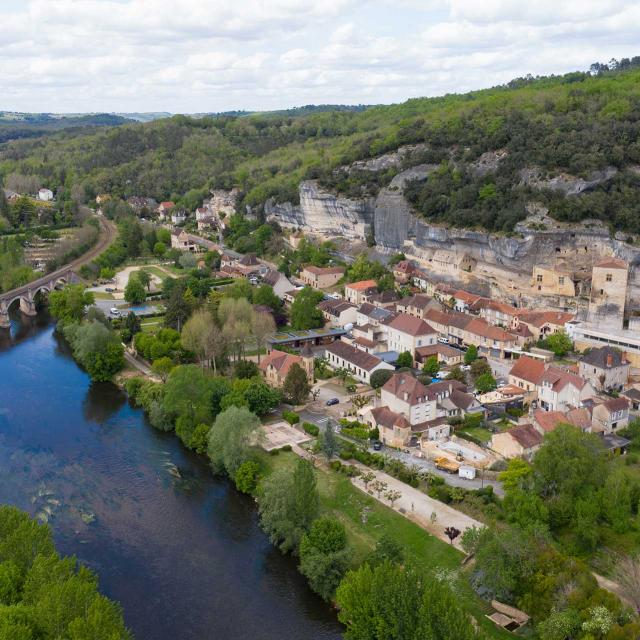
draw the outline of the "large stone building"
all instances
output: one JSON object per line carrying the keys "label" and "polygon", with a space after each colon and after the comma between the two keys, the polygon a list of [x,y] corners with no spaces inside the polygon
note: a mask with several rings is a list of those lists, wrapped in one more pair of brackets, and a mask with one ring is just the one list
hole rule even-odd
{"label": "large stone building", "polygon": [[591,291],[589,305],[589,319],[594,323],[614,328],[622,328],[627,294],[628,274],[628,263],[618,258],[610,257],[601,260],[594,265],[592,275]]}
{"label": "large stone building", "polygon": [[624,356],[623,352],[610,346],[602,346],[604,347],[590,349],[581,359],[579,363],[579,375],[589,381],[595,389],[620,391],[628,381],[630,365]]}
{"label": "large stone building", "polygon": [[305,371],[309,383],[313,383],[314,377],[314,356],[307,344],[307,348],[299,355],[292,354],[280,351],[274,349],[261,360],[259,367],[263,374],[266,382],[275,387],[282,387],[289,371],[294,364],[298,365]]}

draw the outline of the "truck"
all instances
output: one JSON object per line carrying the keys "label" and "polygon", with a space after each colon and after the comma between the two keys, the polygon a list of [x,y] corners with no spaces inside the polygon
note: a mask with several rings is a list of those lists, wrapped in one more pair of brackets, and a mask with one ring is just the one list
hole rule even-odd
{"label": "truck", "polygon": [[458,473],[459,467],[460,469],[460,464],[445,457],[437,457],[434,461],[436,468],[451,474]]}
{"label": "truck", "polygon": [[472,480],[476,478],[476,469],[473,467],[464,465],[459,467],[458,473],[459,477]]}

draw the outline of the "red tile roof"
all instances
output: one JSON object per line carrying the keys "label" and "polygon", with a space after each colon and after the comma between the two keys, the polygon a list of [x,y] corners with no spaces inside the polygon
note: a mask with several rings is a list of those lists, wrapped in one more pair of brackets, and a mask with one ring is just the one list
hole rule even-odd
{"label": "red tile roof", "polygon": [[540,427],[540,428],[546,432],[552,432],[559,424],[568,422],[566,416],[562,411],[545,411],[542,409],[537,409],[533,415],[534,420]]}
{"label": "red tile roof", "polygon": [[382,360],[376,356],[365,352],[342,341],[338,341],[326,346],[326,351],[331,353],[353,365],[368,372],[372,371],[375,367],[382,363]]}
{"label": "red tile roof", "polygon": [[299,356],[280,351],[274,349],[261,360],[259,367],[262,371],[266,371],[269,366],[273,366],[281,377],[285,377],[287,374],[291,366],[295,363],[302,365],[302,358]]}
{"label": "red tile roof", "polygon": [[545,370],[545,363],[541,360],[529,357],[530,356],[521,356],[510,370],[509,375],[522,379],[537,385],[540,381]]}
{"label": "red tile roof", "polygon": [[345,285],[345,288],[350,288],[357,291],[363,291],[368,289],[377,287],[377,284],[375,280],[364,280],[358,282],[350,283]]}
{"label": "red tile roof", "polygon": [[423,320],[419,318],[401,313],[389,323],[389,327],[401,332],[415,337],[437,333],[437,331]]}
{"label": "red tile roof", "polygon": [[559,326],[563,326],[569,321],[574,319],[575,314],[563,312],[547,311],[521,311],[517,313],[518,319],[523,322],[539,328],[546,324],[553,324]]}
{"label": "red tile roof", "polygon": [[320,275],[343,274],[346,268],[337,266],[338,267],[319,267],[311,265],[304,268],[303,271],[306,271],[315,275]]}
{"label": "red tile roof", "polygon": [[628,269],[628,263],[621,259],[613,257],[607,257],[609,258],[604,258],[593,265],[599,268],[624,269],[624,270]]}
{"label": "red tile roof", "polygon": [[543,440],[542,435],[530,424],[522,424],[509,429],[508,433],[512,437],[525,449],[530,449],[541,444]]}
{"label": "red tile roof", "polygon": [[549,367],[544,373],[541,378],[541,382],[545,382],[550,383],[554,391],[561,391],[567,384],[571,384],[576,388],[580,390],[585,386],[586,382],[584,379],[577,375],[563,370],[556,367]]}
{"label": "red tile roof", "polygon": [[429,389],[409,373],[396,373],[383,385],[382,390],[392,394],[402,401],[407,402],[413,406],[424,402]]}

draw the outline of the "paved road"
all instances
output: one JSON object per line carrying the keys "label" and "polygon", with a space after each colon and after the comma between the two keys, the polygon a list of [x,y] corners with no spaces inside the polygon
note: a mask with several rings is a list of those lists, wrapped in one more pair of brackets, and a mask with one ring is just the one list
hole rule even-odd
{"label": "paved road", "polygon": [[101,227],[101,232],[97,243],[87,252],[80,257],[70,263],[55,271],[45,275],[23,286],[4,293],[0,296],[0,300],[10,300],[35,288],[43,284],[47,284],[58,276],[63,275],[70,269],[75,271],[85,264],[91,261],[101,253],[114,241],[117,236],[117,230],[114,223],[100,216],[99,220]]}

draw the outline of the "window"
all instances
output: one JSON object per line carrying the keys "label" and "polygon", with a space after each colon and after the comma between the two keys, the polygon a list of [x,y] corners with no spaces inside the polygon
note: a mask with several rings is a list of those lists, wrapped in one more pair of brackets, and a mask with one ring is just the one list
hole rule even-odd
{"label": "window", "polygon": [[564,280],[565,280],[564,276],[560,276],[559,279],[559,285],[563,285],[564,284]]}
{"label": "window", "polygon": [[544,277],[540,274],[538,274],[537,277],[537,282],[542,282],[543,278]]}
{"label": "window", "polygon": [[606,274],[606,280],[607,282],[611,282],[612,280],[612,274]]}

